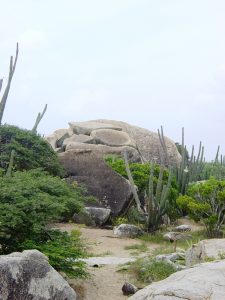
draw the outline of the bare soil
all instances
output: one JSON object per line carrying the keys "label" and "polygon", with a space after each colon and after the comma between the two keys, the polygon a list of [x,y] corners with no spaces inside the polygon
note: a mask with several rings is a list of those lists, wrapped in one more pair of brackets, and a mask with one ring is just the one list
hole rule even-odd
{"label": "bare soil", "polygon": [[[115,265],[105,265],[96,268],[92,267],[89,267],[89,271],[91,275],[90,279],[86,280],[71,280],[70,282],[71,286],[75,289],[79,296],[78,300],[124,300],[128,298],[122,294],[122,285],[128,280],[127,275],[121,272],[118,272],[119,266]],[[108,230],[96,228],[81,227],[75,224],[57,224],[57,228],[64,230],[69,232],[74,229],[79,229],[81,233],[88,251],[93,256],[105,256],[107,255],[117,257],[132,257],[132,250],[125,250],[124,248],[129,245],[139,244],[143,243],[137,239],[133,239],[129,238],[123,239],[115,237],[112,230]],[[160,245],[152,244],[149,247],[149,253]]]}

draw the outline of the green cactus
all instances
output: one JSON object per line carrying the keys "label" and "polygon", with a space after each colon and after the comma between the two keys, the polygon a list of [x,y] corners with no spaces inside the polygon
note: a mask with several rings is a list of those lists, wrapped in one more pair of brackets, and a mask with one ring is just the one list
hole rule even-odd
{"label": "green cactus", "polygon": [[162,166],[161,165],[160,170],[157,182],[156,188],[154,191],[154,174],[153,176],[154,168],[154,164],[152,163],[150,167],[149,188],[147,195],[147,205],[148,209],[147,224],[147,228],[149,232],[153,232],[157,230],[162,222],[162,217],[166,214],[168,206],[168,202],[169,194],[171,186],[172,174],[172,170],[170,167],[169,174],[169,175],[167,183],[163,185],[163,179],[164,167]]}
{"label": "green cactus", "polygon": [[[19,46],[17,42],[16,50],[16,54],[15,59],[14,61],[13,56],[11,56],[10,61],[9,72],[7,84],[1,100],[0,105],[0,125],[2,124],[2,120],[5,108],[6,103],[10,89],[11,84],[12,80],[15,70],[17,62],[19,50]],[[0,90],[1,92],[2,84],[2,78],[0,81]]]}
{"label": "green cactus", "polygon": [[36,134],[37,132],[37,128],[45,113],[47,109],[47,104],[46,104],[41,114],[40,112],[39,112],[36,119],[34,126],[31,131],[32,133]]}

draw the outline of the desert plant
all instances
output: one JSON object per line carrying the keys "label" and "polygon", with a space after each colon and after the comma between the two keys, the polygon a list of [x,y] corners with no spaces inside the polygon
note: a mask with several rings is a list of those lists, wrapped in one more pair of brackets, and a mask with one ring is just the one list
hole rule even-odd
{"label": "desert plant", "polygon": [[41,114],[40,112],[39,112],[36,119],[34,126],[31,131],[32,133],[36,134],[37,132],[37,128],[45,113],[47,109],[47,104],[46,104]]}
{"label": "desert plant", "polygon": [[155,232],[159,227],[162,223],[162,217],[167,214],[167,209],[169,206],[169,195],[171,186],[172,176],[172,172],[170,169],[167,184],[163,184],[163,177],[164,167],[162,166],[160,167],[160,171],[155,190],[154,187],[154,177],[153,172],[154,168],[154,164],[152,164],[151,169],[151,171],[149,179],[149,188],[147,194],[147,207],[148,211],[147,222],[147,230],[150,232]]}
{"label": "desert plant", "polygon": [[80,278],[84,278],[88,275],[85,267],[85,263],[79,259],[86,257],[85,248],[80,238],[80,234],[77,230],[73,230],[70,235],[65,232],[61,232],[57,230],[50,230],[47,235],[45,239],[37,239],[27,240],[20,244],[18,250],[22,251],[26,249],[36,249],[40,251],[46,255],[49,259],[49,263],[58,271],[63,272],[70,277]]}
{"label": "desert plant", "polygon": [[221,181],[211,178],[210,180],[192,185],[188,188],[187,195],[180,196],[177,200],[177,203],[180,208],[184,210],[188,213],[190,217],[196,221],[200,221],[204,224],[206,229],[206,233],[208,237],[217,237],[221,236],[221,230],[224,223],[225,217],[225,181]]}
{"label": "desert plant", "polygon": [[[11,55],[10,61],[9,72],[7,84],[1,100],[0,105],[0,125],[2,124],[2,120],[5,108],[5,107],[7,100],[11,85],[12,80],[15,70],[17,62],[19,50],[19,46],[17,42],[16,50],[15,61]],[[2,83],[3,81],[1,78],[0,85],[0,92],[2,88]]]}
{"label": "desert plant", "polygon": [[128,271],[137,281],[138,282],[146,285],[156,281],[162,280],[166,278],[175,272],[176,272],[176,270],[174,266],[165,261],[158,261],[152,258],[146,257],[138,259],[130,264]]}
{"label": "desert plant", "polygon": [[28,239],[37,239],[37,237],[43,238],[46,237],[46,226],[49,222],[62,219],[67,220],[72,217],[73,214],[79,212],[83,207],[83,203],[86,198],[80,188],[76,186],[69,185],[64,181],[57,177],[50,176],[46,173],[37,169],[23,172],[14,172],[13,176],[7,177],[5,176],[1,178],[0,183],[0,244],[1,246],[0,251],[3,253],[9,253],[16,250],[21,243]]}
{"label": "desert plant", "polygon": [[14,162],[14,170],[28,170],[40,167],[49,172],[50,174],[62,176],[64,174],[63,169],[58,160],[57,155],[48,143],[41,137],[27,130],[21,129],[15,126],[7,125],[0,125],[0,167],[6,170],[8,166],[10,159],[11,151],[14,150],[15,151]]}

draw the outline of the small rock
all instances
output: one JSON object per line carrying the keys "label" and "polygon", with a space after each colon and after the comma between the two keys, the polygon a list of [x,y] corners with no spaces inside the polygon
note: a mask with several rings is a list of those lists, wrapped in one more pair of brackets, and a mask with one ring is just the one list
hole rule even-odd
{"label": "small rock", "polygon": [[114,228],[114,234],[119,237],[128,237],[133,238],[139,236],[143,234],[143,231],[138,227],[134,225],[130,224],[122,224]]}
{"label": "small rock", "polygon": [[188,225],[182,224],[184,225],[180,225],[175,228],[176,231],[180,232],[184,232],[191,231],[191,227],[192,226]]}
{"label": "small rock", "polygon": [[169,260],[173,262],[174,262],[180,259],[184,259],[184,256],[185,254],[181,252],[175,252],[177,253],[164,254],[158,255],[154,258],[157,260]]}
{"label": "small rock", "polygon": [[102,225],[108,220],[111,213],[111,209],[104,208],[98,207],[87,207],[85,208],[88,213],[92,218],[96,224],[97,225],[101,226]]}
{"label": "small rock", "polygon": [[125,282],[122,288],[123,294],[126,295],[130,295],[135,294],[138,290],[138,288],[134,285],[128,282]]}

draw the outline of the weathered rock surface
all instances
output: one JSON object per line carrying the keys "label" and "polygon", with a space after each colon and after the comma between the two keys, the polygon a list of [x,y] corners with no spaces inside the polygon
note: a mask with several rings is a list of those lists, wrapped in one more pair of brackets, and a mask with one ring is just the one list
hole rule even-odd
{"label": "weathered rock surface", "polygon": [[37,250],[26,250],[21,253],[17,252],[7,255],[0,256],[0,300],[29,300],[33,299],[38,300],[76,300],[76,294],[74,291],[62,277],[62,276],[49,265],[47,257]]}
{"label": "weathered rock surface", "polygon": [[138,227],[134,225],[130,224],[122,224],[114,228],[114,234],[119,237],[128,237],[133,238],[139,236],[143,234],[143,231]]}
{"label": "weathered rock surface", "polygon": [[124,295],[130,295],[135,294],[138,290],[138,288],[134,285],[128,282],[125,282],[123,286],[122,287],[122,291]]}
{"label": "weathered rock surface", "polygon": [[108,220],[111,213],[111,209],[104,208],[98,207],[85,207],[86,211],[90,214],[91,218],[94,220],[95,224],[100,226],[104,224]]}
{"label": "weathered rock surface", "polygon": [[197,244],[192,245],[192,247],[187,250],[185,258],[186,266],[189,267],[199,263],[203,262],[207,259],[216,259],[220,258],[225,255],[225,239],[209,239],[207,240],[203,240],[201,241]]}
{"label": "weathered rock surface", "polygon": [[183,224],[178,226],[174,229],[179,232],[184,232],[191,231],[191,226],[189,225]]}
{"label": "weathered rock surface", "polygon": [[[121,213],[128,203],[130,198],[130,188],[121,176],[116,176],[114,171],[104,165],[104,155],[113,154],[121,155],[125,151],[127,152],[129,161],[133,162],[148,161],[153,160],[159,162],[161,158],[165,158],[165,154],[160,143],[158,134],[145,129],[122,122],[111,120],[103,120],[102,119],[83,122],[75,122],[69,123],[70,129],[61,129],[56,131],[46,139],[60,156],[60,159],[69,176],[73,176],[75,180],[86,185],[89,193],[91,193],[99,199],[103,207],[110,207],[114,215]],[[165,142],[168,154],[169,164],[175,165],[179,164],[181,158],[175,144],[169,139],[165,137]],[[120,206],[115,212],[115,205]],[[121,186],[125,187],[123,192]]]}
{"label": "weathered rock surface", "polygon": [[137,293],[128,299],[132,300],[173,300],[177,299],[182,300],[201,300],[205,299],[216,300],[223,300],[225,293],[225,260],[216,262],[206,263],[201,264],[189,269],[183,270],[173,274],[164,280],[154,283],[137,292]]}
{"label": "weathered rock surface", "polygon": [[[86,152],[78,152],[75,150],[71,150],[59,154],[60,161],[66,169],[71,181],[76,180],[78,183],[85,184],[89,193],[90,194],[97,197],[99,200],[99,207],[110,208],[112,212],[112,215],[116,216],[124,210],[127,206],[130,201],[132,194],[131,188],[129,182],[124,178],[115,172],[108,166],[105,163],[103,159],[101,154],[92,151]],[[97,206],[97,204],[95,203],[89,206]]]}

